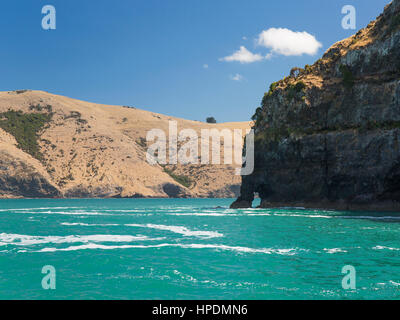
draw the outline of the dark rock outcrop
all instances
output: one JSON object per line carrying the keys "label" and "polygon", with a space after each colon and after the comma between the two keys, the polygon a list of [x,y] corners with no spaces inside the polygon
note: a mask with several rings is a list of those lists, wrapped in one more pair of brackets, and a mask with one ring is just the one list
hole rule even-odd
{"label": "dark rock outcrop", "polygon": [[338,209],[385,210],[400,210],[400,6],[400,0],[394,0],[377,19],[352,37],[335,44],[312,66],[308,66],[280,81],[271,85],[255,115],[255,169],[253,174],[242,178],[241,195],[232,208],[250,207],[256,192],[262,200],[261,207],[288,206],[320,207]]}
{"label": "dark rock outcrop", "polygon": [[184,188],[179,186],[180,185],[169,183],[165,183],[163,186],[163,191],[171,198],[175,198],[184,197],[185,192]]}
{"label": "dark rock outcrop", "polygon": [[49,179],[39,172],[32,166],[4,151],[0,151],[0,197],[5,198],[9,196],[15,197],[38,198],[47,198],[60,197],[60,194],[56,187],[49,181]]}

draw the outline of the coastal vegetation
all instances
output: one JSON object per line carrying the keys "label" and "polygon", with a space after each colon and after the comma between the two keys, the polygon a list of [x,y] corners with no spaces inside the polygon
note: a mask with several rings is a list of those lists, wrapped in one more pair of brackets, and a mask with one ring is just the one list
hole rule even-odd
{"label": "coastal vegetation", "polygon": [[52,115],[51,113],[24,113],[21,111],[9,110],[6,112],[0,113],[0,128],[1,128],[13,136],[16,140],[19,148],[28,153],[35,158],[42,161],[42,154],[41,154],[38,142],[40,134],[47,124],[51,121]]}
{"label": "coastal vegetation", "polygon": [[145,138],[143,137],[139,137],[136,141],[137,144],[141,147],[145,149],[146,147],[147,149],[147,142]]}
{"label": "coastal vegetation", "polygon": [[207,117],[206,122],[209,123],[213,124],[217,123],[216,119],[213,117]]}
{"label": "coastal vegetation", "polygon": [[306,87],[305,83],[302,81],[298,81],[297,83],[293,84],[289,84],[288,87],[287,92],[288,92],[287,96],[289,100],[293,100],[294,98],[298,98],[300,93],[303,93],[302,98],[304,95],[304,91]]}
{"label": "coastal vegetation", "polygon": [[163,167],[164,172],[166,173],[178,183],[182,185],[187,188],[190,188],[193,182],[192,181],[189,177],[182,175],[178,175],[174,173],[174,171],[165,167]]}
{"label": "coastal vegetation", "polygon": [[285,126],[277,127],[271,127],[264,129],[264,131],[257,133],[255,137],[256,142],[263,144],[271,142],[278,142],[283,139],[288,138],[292,136],[302,137],[310,135],[319,134],[324,134],[336,132],[340,132],[348,130],[353,130],[359,133],[364,133],[370,131],[380,130],[383,131],[396,129],[400,129],[400,121],[390,121],[380,122],[373,120],[369,120],[371,121],[367,121],[361,125],[349,125],[339,124],[325,128],[321,128],[319,129],[315,128],[305,129],[297,127],[289,127]]}

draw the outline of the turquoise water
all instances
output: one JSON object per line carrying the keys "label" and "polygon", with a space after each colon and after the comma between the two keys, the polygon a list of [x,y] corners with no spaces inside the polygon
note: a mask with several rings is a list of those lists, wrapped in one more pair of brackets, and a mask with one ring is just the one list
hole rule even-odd
{"label": "turquoise water", "polygon": [[[232,199],[93,199],[89,200],[0,200],[0,299],[400,299],[400,214],[357,213],[296,209],[258,209],[236,210],[227,209]],[[348,291],[342,288],[342,268],[347,264],[356,268],[356,289]],[[42,290],[42,268],[51,264],[56,270],[56,290]]]}

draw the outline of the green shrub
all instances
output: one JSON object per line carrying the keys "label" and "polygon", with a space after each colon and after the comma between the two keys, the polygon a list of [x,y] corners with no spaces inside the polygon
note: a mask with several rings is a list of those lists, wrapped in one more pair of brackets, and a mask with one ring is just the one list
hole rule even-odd
{"label": "green shrub", "polygon": [[278,82],[274,82],[270,85],[269,90],[272,94],[276,89],[278,84]]}
{"label": "green shrub", "polygon": [[43,106],[39,104],[35,105],[30,105],[29,108],[31,111],[35,111],[42,112],[43,110],[47,110],[47,112],[51,113],[52,111],[52,106],[50,105]]}
{"label": "green shrub", "polygon": [[271,96],[276,89],[278,85],[278,82],[274,82],[270,85],[269,90],[267,94],[269,96]]}
{"label": "green shrub", "polygon": [[192,184],[192,182],[190,178],[186,176],[182,175],[177,175],[171,170],[165,167],[163,167],[165,173],[166,173],[178,183],[182,185],[187,188],[191,188],[190,187]]}
{"label": "green shrub", "polygon": [[306,87],[305,83],[302,81],[300,81],[296,83],[294,87],[296,92],[298,93],[304,90]]}
{"label": "green shrub", "polygon": [[312,72],[312,67],[311,66],[307,64],[306,66],[305,64],[305,68],[304,68],[306,73],[308,74]]}
{"label": "green shrub", "polygon": [[81,117],[81,113],[77,111],[71,111],[70,114],[64,117],[64,120],[71,119],[69,118],[80,119]]}
{"label": "green shrub", "polygon": [[18,147],[31,155],[38,160],[42,159],[38,142],[40,133],[47,123],[51,122],[52,114],[34,113],[24,113],[21,111],[10,110],[0,114],[0,128],[1,128],[10,134],[14,136],[18,144]]}
{"label": "green shrub", "polygon": [[143,137],[139,137],[136,141],[137,144],[143,148],[147,148],[147,140]]}
{"label": "green shrub", "polygon": [[287,92],[288,92],[287,96],[289,100],[291,100],[296,97],[297,97],[298,94],[302,92],[304,93],[304,90],[306,87],[305,83],[303,81],[299,81],[295,84],[292,84],[288,85],[288,87]]}
{"label": "green shrub", "polygon": [[15,90],[16,94],[22,94],[28,91],[29,90],[16,90],[16,92]]}

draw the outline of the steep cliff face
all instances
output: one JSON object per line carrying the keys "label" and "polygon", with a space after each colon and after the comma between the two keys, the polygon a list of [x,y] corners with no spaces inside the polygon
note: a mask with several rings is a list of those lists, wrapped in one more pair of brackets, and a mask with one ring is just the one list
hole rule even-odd
{"label": "steep cliff face", "polygon": [[255,169],[254,174],[242,177],[241,196],[231,207],[250,207],[256,192],[262,198],[261,206],[294,205],[343,209],[400,210],[400,17],[400,0],[394,0],[377,19],[352,37],[335,44],[313,65],[303,69],[293,68],[290,76],[271,85],[255,115]]}

